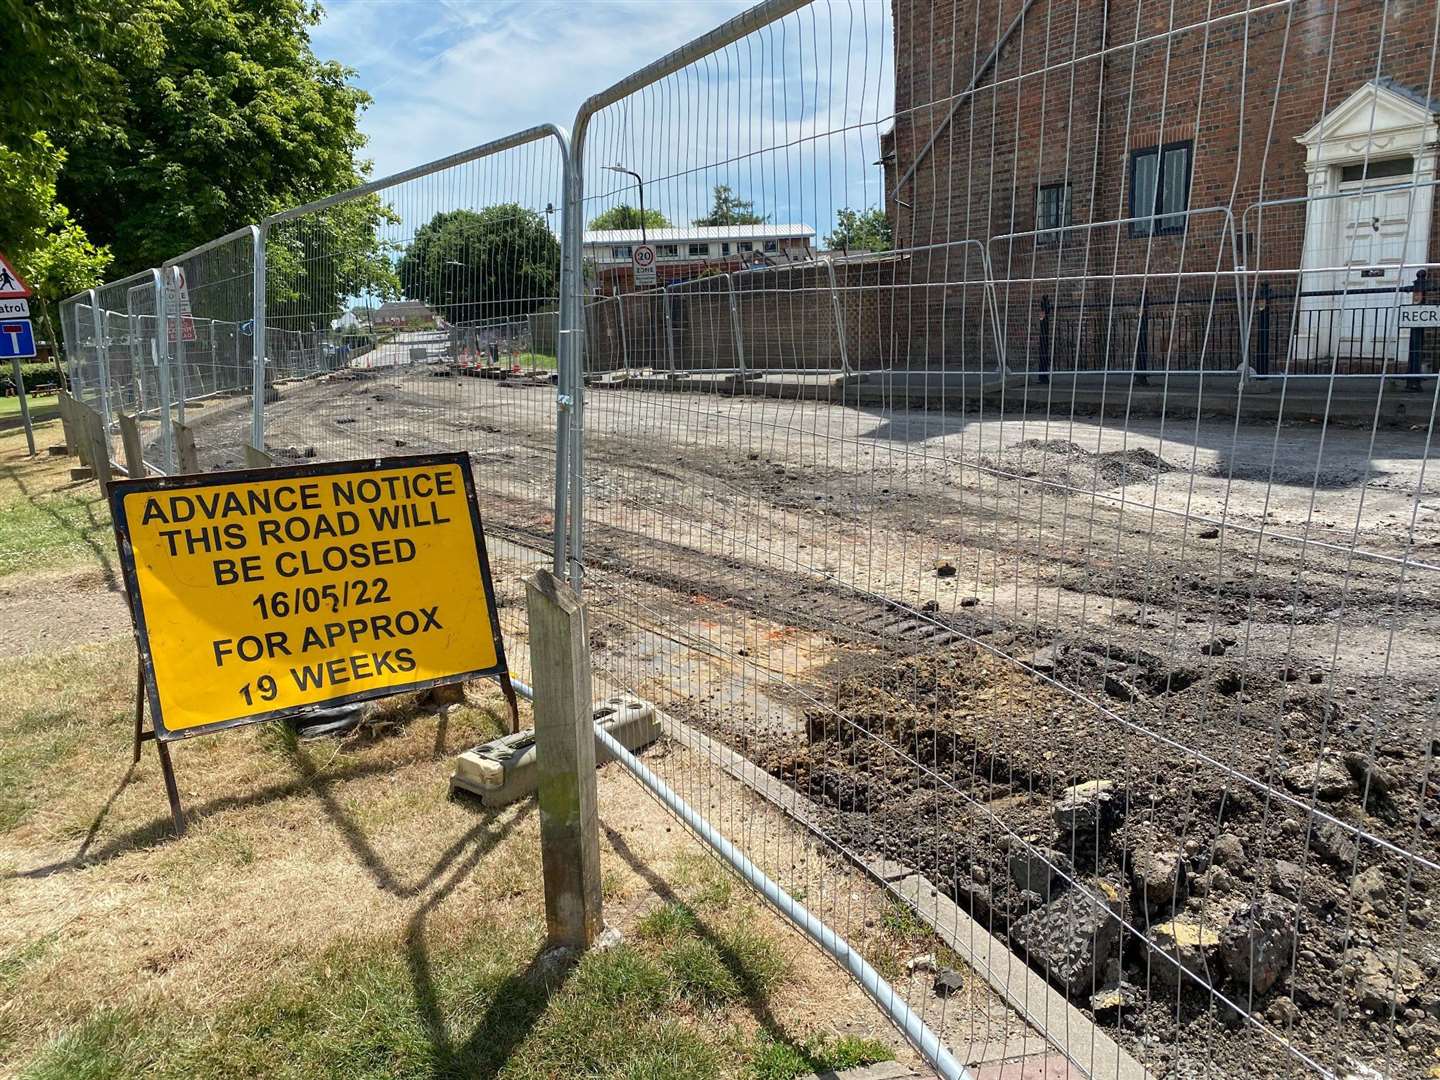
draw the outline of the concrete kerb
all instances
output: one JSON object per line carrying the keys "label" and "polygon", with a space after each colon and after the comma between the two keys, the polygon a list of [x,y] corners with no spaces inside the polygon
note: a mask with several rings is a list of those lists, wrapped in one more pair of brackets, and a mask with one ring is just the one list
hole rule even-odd
{"label": "concrete kerb", "polygon": [[1283,405],[1285,419],[1297,421],[1325,417],[1342,424],[1368,424],[1377,418],[1385,424],[1427,423],[1434,400],[1434,375],[1423,376],[1419,391],[1410,389],[1406,377],[1343,376],[1333,380],[1324,376],[1251,376],[1242,386],[1238,371],[1149,373],[1138,383],[1134,373],[1070,372],[1005,374],[997,371],[875,370],[850,374],[686,372],[673,375],[633,371],[596,374],[586,380],[593,390],[617,389],[833,401],[857,407],[962,409],[984,407],[1000,411],[1132,415],[1213,415],[1267,421],[1277,418]]}

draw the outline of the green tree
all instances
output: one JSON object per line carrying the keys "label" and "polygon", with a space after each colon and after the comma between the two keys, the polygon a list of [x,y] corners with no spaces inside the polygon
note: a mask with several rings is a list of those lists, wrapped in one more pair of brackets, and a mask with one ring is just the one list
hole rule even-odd
{"label": "green tree", "polygon": [[57,198],[92,243],[115,251],[115,276],[143,268],[273,211],[357,184],[366,170],[355,158],[364,144],[356,120],[370,98],[348,82],[353,73],[338,64],[319,61],[311,51],[308,34],[320,17],[319,6],[304,0],[0,0],[0,24],[7,27],[4,93],[0,93],[0,145],[30,157],[27,141],[43,131],[63,156],[56,180]]}
{"label": "green tree", "polygon": [[[641,225],[641,215],[637,208],[622,203],[608,209],[590,221],[589,229],[596,230],[640,229]],[[659,210],[647,209],[644,214],[644,226],[651,229],[671,227],[671,224]]]}
{"label": "green tree", "polygon": [[512,202],[490,207],[478,212],[462,209],[438,213],[418,231],[399,261],[398,277],[405,296],[423,301],[453,323],[527,314],[553,303],[558,294],[560,245],[542,215]]}
{"label": "green tree", "polygon": [[56,197],[56,180],[65,158],[44,132],[36,132],[13,147],[0,144],[0,203],[5,209],[0,215],[0,250],[11,254],[18,271],[43,302],[53,303],[83,289],[98,285],[111,258],[108,250],[96,247]]}
{"label": "green tree", "polygon": [[891,223],[883,209],[875,208],[863,211],[844,208],[837,211],[837,222],[835,230],[826,239],[826,246],[832,250],[857,251],[889,251],[893,246]]}
{"label": "green tree", "polygon": [[754,212],[753,201],[741,200],[728,185],[716,185],[713,189],[713,205],[709,214],[692,222],[697,226],[752,225],[764,224],[768,219],[768,215],[759,215]]}
{"label": "green tree", "polygon": [[383,238],[385,227],[399,222],[399,216],[376,195],[372,194],[274,225],[269,230],[266,244],[268,325],[280,330],[323,331],[360,296],[379,301],[399,298],[402,290],[395,260],[401,246]]}

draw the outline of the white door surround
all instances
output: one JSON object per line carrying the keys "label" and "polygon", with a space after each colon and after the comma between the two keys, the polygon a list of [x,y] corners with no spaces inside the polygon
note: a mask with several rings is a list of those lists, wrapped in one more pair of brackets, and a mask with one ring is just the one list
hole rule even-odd
{"label": "white door surround", "polygon": [[1301,292],[1345,292],[1345,296],[1303,297],[1292,353],[1298,358],[1337,357],[1394,358],[1405,355],[1404,332],[1396,327],[1396,293],[1350,293],[1362,289],[1384,289],[1413,280],[1415,270],[1430,259],[1429,246],[1440,140],[1440,115],[1419,98],[1379,80],[1364,84],[1296,141],[1306,148],[1307,194],[1305,235],[1301,264]]}

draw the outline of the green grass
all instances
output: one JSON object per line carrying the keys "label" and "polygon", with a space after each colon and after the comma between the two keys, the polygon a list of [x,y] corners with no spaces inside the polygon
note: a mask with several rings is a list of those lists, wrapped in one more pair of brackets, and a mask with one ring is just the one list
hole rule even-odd
{"label": "green grass", "polygon": [[[708,925],[683,904],[671,904],[644,920],[629,942],[587,955],[568,973],[526,961],[539,945],[538,935],[502,925],[481,925],[432,945],[420,920],[400,942],[352,935],[331,945],[308,965],[205,1016],[183,1015],[153,1003],[145,1008],[94,1004],[19,1071],[24,1080],[227,1080],[242,1077],[300,1078],[330,1076],[367,1080],[486,1076],[510,1080],[543,1080],[556,1076],[645,1080],[712,1080],[743,1075],[761,1080],[789,1080],[812,1071],[887,1060],[894,1055],[883,1042],[818,1036],[799,1043],[767,1030],[758,1037],[743,1034],[712,1010],[755,1002],[768,1011],[767,997],[781,987],[790,970],[772,941],[750,927],[754,911],[737,907],[722,924]],[[0,959],[0,985],[14,984],[13,975],[48,950],[41,943]]]}
{"label": "green grass", "polygon": [[557,365],[557,357],[552,355],[540,353],[520,353],[513,356],[513,362],[525,369],[536,368],[555,369]]}
{"label": "green grass", "polygon": [[18,471],[11,467],[9,480],[0,499],[0,577],[23,570],[53,568],[98,560],[101,556],[114,561],[114,540],[109,516],[93,484],[62,490],[45,490],[21,476],[22,488],[14,482]]}
{"label": "green grass", "polygon": [[848,1036],[834,1038],[818,1037],[801,1044],[767,1036],[755,1047],[750,1068],[751,1076],[756,1080],[790,1080],[813,1073],[844,1070],[894,1059],[893,1051],[882,1041]]}
{"label": "green grass", "polygon": [[[54,394],[38,397],[31,395],[27,401],[33,423],[58,417],[58,399]],[[12,418],[18,422],[20,415],[20,400],[18,396],[0,397],[0,421]]]}
{"label": "green grass", "polygon": [[[341,1076],[363,1080],[485,1076],[522,1080],[567,1076],[645,1080],[708,1080],[747,1071],[758,1077],[794,1077],[778,1061],[882,1060],[889,1050],[816,1040],[799,1047],[767,1037],[751,1046],[737,1046],[726,1025],[713,1024],[676,1006],[694,998],[698,971],[720,976],[732,997],[743,984],[720,962],[718,949],[699,937],[682,937],[659,959],[644,945],[625,944],[586,955],[565,981],[515,972],[524,959],[506,948],[516,937],[505,927],[489,926],[431,956],[413,940],[403,953],[357,937],[333,947],[309,968],[270,989],[224,1007],[206,1021],[100,1005],[52,1042],[19,1074],[27,1080],[139,1080],[143,1078],[207,1080],[247,1076],[289,1078]],[[677,972],[668,960],[680,953],[704,959]]]}
{"label": "green grass", "polygon": [[[0,832],[7,832],[24,823],[43,800],[42,785],[34,781],[64,763],[80,743],[81,735],[72,715],[41,708],[26,711],[17,722],[7,723],[0,727],[4,734],[0,744]],[[46,722],[40,725],[33,721],[42,716]]]}

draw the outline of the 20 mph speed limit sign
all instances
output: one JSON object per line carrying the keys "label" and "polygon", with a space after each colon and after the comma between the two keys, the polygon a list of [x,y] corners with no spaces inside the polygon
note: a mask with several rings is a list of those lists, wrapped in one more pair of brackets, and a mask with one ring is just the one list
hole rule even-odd
{"label": "20 mph speed limit sign", "polygon": [[657,280],[656,265],[656,250],[654,245],[646,243],[633,246],[632,255],[632,262],[635,284],[640,285],[655,285]]}
{"label": "20 mph speed limit sign", "polygon": [[468,454],[458,453],[124,481],[111,486],[111,507],[153,720],[160,738],[168,740],[219,728],[302,713],[308,709],[507,672]]}

